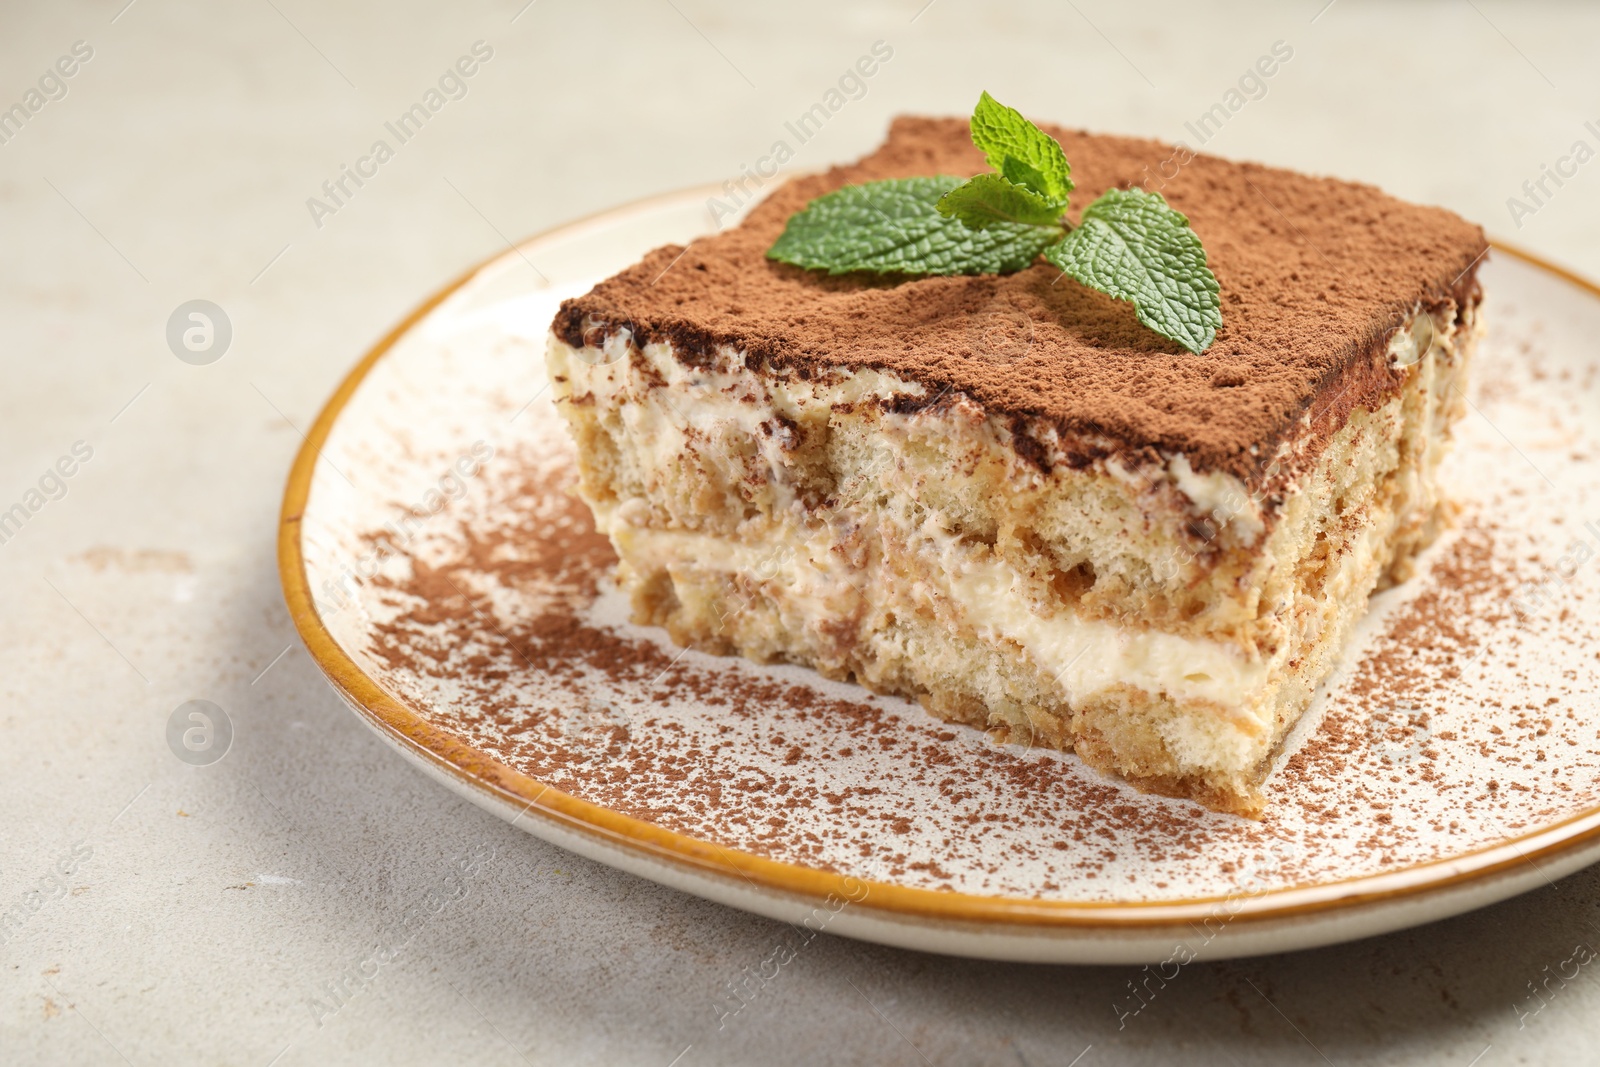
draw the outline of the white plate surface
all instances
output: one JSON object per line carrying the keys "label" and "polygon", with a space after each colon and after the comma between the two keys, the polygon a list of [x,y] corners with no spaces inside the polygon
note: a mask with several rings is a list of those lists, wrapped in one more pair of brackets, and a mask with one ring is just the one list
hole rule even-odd
{"label": "white plate surface", "polygon": [[737,907],[881,942],[974,956],[1072,962],[1154,961],[1270,952],[1361,937],[1450,915],[1527,890],[1600,858],[1600,517],[1595,338],[1600,335],[1600,299],[1591,289],[1503,251],[1482,268],[1489,328],[1448,476],[1464,506],[1460,525],[1430,552],[1419,578],[1381,597],[1269,785],[1270,815],[1255,823],[1132,791],[1057,753],[991,745],[982,734],[937,723],[919,708],[790,668],[766,668],[673,648],[660,632],[631,626],[605,578],[610,553],[570,494],[572,452],[541,375],[546,331],[558,303],[656,246],[708,231],[703,191],[636,205],[534,240],[482,267],[370,359],[322,415],[290,484],[284,533],[285,590],[310,651],[357,712],[430,774],[527,830],[596,859]]}

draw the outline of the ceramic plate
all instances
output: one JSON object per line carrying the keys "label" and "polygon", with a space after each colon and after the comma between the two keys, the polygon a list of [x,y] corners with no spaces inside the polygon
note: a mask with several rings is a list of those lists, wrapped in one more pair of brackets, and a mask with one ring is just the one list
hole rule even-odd
{"label": "ceramic plate", "polygon": [[1362,937],[1440,918],[1521,893],[1600,858],[1600,554],[1599,400],[1591,340],[1600,334],[1600,290],[1501,246],[1482,269],[1489,329],[1448,475],[1463,506],[1460,520],[1406,586],[1382,595],[1269,782],[1270,814],[1258,823],[1131,791],[1060,753],[994,745],[982,733],[937,722],[917,707],[786,667],[769,668],[674,648],[660,631],[632,626],[608,579],[612,554],[572,495],[572,450],[550,401],[541,366],[547,328],[559,302],[663,243],[686,241],[713,228],[701,189],[625,208],[528,241],[438,292],[361,361],[326,405],[291,473],[281,520],[280,565],[289,608],[310,653],[348,704],[403,756],[447,786],[528,831],[593,859],[738,908],[841,935],[940,952],[1014,960],[1155,963],[1278,951]]}

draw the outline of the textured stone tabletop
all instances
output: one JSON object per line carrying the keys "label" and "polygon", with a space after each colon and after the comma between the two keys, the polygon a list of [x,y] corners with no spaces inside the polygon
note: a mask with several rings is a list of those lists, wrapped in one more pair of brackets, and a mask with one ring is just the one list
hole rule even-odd
{"label": "textured stone tabletop", "polygon": [[[1592,62],[1600,12],[1570,4],[1312,2],[1251,5],[975,2],[755,4],[686,0],[327,4],[279,0],[107,2],[7,4],[0,47],[0,350],[0,512],[23,512],[0,536],[0,1064],[642,1064],[781,1063],[968,1064],[1593,1063],[1600,1058],[1600,984],[1586,964],[1600,940],[1600,875],[1591,870],[1482,912],[1387,937],[1306,953],[1189,967],[1123,1026],[1115,1010],[1139,969],[1023,966],[948,959],[820,936],[768,981],[749,977],[793,932],[561,853],[466,803],[407,768],[341,705],[296,641],[279,593],[273,542],[282,481],[303,430],[353,361],[424,295],[513,239],[649,194],[757,171],[795,118],[820,101],[837,105],[786,165],[806,169],[864,153],[897,111],[964,114],[983,87],[1027,113],[1079,127],[1185,140],[1209,151],[1374,182],[1403,197],[1443,204],[1579,272],[1600,277],[1600,68]],[[195,699],[222,708],[233,735],[225,758],[207,765],[168,733],[175,710]],[[892,54],[868,80],[839,81],[879,41]],[[387,130],[417,103],[436,104],[421,129]],[[1267,78],[1244,77],[1276,45],[1292,54]]]}

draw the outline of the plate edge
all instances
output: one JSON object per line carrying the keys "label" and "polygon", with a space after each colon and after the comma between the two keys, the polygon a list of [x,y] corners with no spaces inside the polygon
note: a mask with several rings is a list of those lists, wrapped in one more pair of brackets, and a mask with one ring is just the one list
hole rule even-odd
{"label": "plate edge", "polygon": [[[947,892],[870,881],[728,849],[582,800],[514,770],[427,723],[361,670],[321,622],[311,593],[300,542],[301,524],[317,460],[336,420],[374,366],[427,315],[488,268],[539,243],[576,236],[586,229],[713,192],[720,186],[704,185],[662,194],[598,212],[533,235],[467,269],[416,306],[359,359],[320,410],[290,468],[280,511],[277,556],[285,604],[308,654],[348,704],[361,710],[364,718],[444,773],[503,802],[526,803],[521,811],[705,875],[742,878],[759,891],[794,894],[821,902],[831,895],[853,898],[863,884],[868,890],[857,906],[906,918],[1058,928],[1075,927],[1105,932],[1156,927],[1184,929],[1244,900],[1229,922],[1265,922],[1330,910],[1353,910],[1449,890],[1467,881],[1486,880],[1519,865],[1557,858],[1600,838],[1600,805],[1519,838],[1509,838],[1471,853],[1342,882],[1289,887],[1262,894],[1237,893],[1167,902],[1055,901]],[[1600,300],[1600,284],[1497,237],[1489,245]],[[1517,847],[1521,842],[1554,836],[1530,852]],[[1514,854],[1491,860],[1485,858],[1507,849]]]}

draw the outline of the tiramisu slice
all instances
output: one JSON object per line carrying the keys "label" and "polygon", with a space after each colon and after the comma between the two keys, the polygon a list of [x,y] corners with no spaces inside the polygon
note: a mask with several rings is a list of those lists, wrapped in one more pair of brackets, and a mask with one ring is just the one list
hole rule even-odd
{"label": "tiramisu slice", "polygon": [[1054,129],[1084,196],[1150,183],[1189,159],[1158,191],[1191,221],[1220,287],[1222,328],[1198,356],[1143,327],[1131,307],[1081,285],[1042,260],[1011,274],[921,278],[808,271],[766,258],[790,217],[826,191],[883,178],[977,174],[985,164],[960,120],[898,119],[885,146],[858,164],[786,183],[735,229],[650,256],[560,309],[547,363],[559,405],[577,441],[582,493],[620,556],[619,579],[641,623],[661,624],[681,645],[811,666],[828,676],[918,698],[933,714],[1020,742],[1060,747],[1141,787],[1248,814],[1261,810],[1261,783],[1288,728],[1303,714],[1373,589],[1400,580],[1449,518],[1435,481],[1478,328],[1475,270],[1487,247],[1481,229],[1444,210],[1401,203],[1370,187],[1187,153],[1161,143]]}

